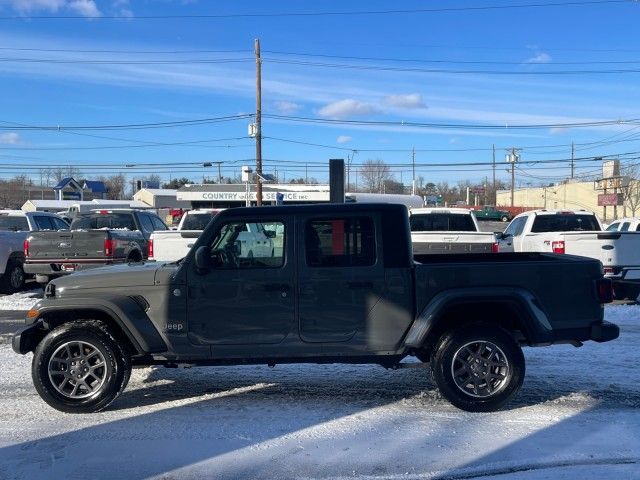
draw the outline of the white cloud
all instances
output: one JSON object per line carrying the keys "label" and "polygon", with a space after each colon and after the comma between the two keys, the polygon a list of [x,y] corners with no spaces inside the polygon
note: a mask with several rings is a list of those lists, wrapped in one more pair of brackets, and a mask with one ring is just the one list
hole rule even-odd
{"label": "white cloud", "polygon": [[330,118],[341,119],[353,116],[363,116],[372,115],[381,112],[378,108],[371,104],[358,101],[354,99],[346,99],[330,103],[319,109],[319,115]]}
{"label": "white cloud", "polygon": [[562,127],[554,127],[549,129],[549,133],[552,135],[561,135],[566,134],[569,130],[568,128]]}
{"label": "white cloud", "polygon": [[287,101],[279,101],[274,104],[276,108],[279,113],[287,115],[292,114],[297,112],[301,109],[301,105],[293,102]]}
{"label": "white cloud", "polygon": [[21,14],[28,14],[39,11],[53,12],[57,12],[61,10],[67,9],[73,12],[86,17],[97,17],[102,15],[94,0],[4,0],[0,5],[6,5]]}
{"label": "white cloud", "polygon": [[70,10],[74,11],[79,14],[86,17],[96,17],[101,16],[101,13],[94,1],[95,0],[70,0],[67,5]]}
{"label": "white cloud", "polygon": [[11,145],[15,145],[19,143],[20,143],[20,137],[18,133],[12,132],[7,132],[3,133],[0,133],[0,144]]}
{"label": "white cloud", "polygon": [[347,135],[341,135],[337,137],[336,142],[340,144],[344,144],[350,142],[352,139],[352,137]]}
{"label": "white cloud", "polygon": [[411,109],[416,108],[427,108],[423,101],[421,94],[417,93],[411,93],[413,94],[395,95],[390,95],[384,98],[384,103],[392,107]]}
{"label": "white cloud", "polygon": [[552,57],[548,54],[543,52],[538,52],[533,56],[524,61],[526,62],[524,63],[535,64],[540,64],[549,63],[552,61]]}

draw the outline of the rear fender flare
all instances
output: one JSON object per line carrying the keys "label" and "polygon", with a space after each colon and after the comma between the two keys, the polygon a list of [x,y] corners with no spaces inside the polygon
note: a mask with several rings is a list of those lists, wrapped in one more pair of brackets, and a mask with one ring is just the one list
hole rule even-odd
{"label": "rear fender flare", "polygon": [[[549,343],[553,341],[552,327],[546,314],[540,307],[534,295],[525,289],[509,287],[491,288],[479,287],[481,288],[467,288],[447,290],[434,296],[418,316],[407,334],[405,342],[407,347],[416,349],[422,347],[430,339],[430,335],[436,326],[445,320],[442,315],[446,310],[454,306],[467,303],[499,303],[517,306],[521,319],[522,332],[530,344],[538,344]],[[492,319],[477,319],[490,322]]]}

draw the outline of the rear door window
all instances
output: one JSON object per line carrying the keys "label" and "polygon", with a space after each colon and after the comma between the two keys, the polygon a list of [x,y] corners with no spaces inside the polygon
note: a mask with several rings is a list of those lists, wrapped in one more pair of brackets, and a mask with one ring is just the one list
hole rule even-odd
{"label": "rear door window", "polygon": [[305,228],[305,250],[306,262],[309,267],[357,267],[374,265],[376,261],[375,229],[373,219],[369,217],[351,217],[347,218],[339,218],[312,220],[307,222]]}
{"label": "rear door window", "polygon": [[50,217],[39,215],[33,217],[35,222],[38,229],[39,230],[57,230],[52,223]]}
{"label": "rear door window", "polygon": [[168,228],[164,222],[159,218],[153,215],[150,215],[151,220],[154,228],[154,231],[159,231],[167,230]]}

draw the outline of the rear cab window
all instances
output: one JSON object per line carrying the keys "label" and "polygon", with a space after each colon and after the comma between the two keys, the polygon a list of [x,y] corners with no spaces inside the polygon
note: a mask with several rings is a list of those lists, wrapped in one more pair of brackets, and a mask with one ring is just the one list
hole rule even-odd
{"label": "rear cab window", "polygon": [[97,213],[85,216],[81,216],[74,219],[71,225],[72,230],[110,229],[116,229],[133,231],[138,230],[133,218],[133,214],[129,213]]}
{"label": "rear cab window", "polygon": [[588,214],[558,213],[560,214],[537,215],[534,220],[531,230],[532,233],[558,232],[581,231],[601,231],[598,221],[593,214]]}
{"label": "rear cab window", "polygon": [[29,231],[29,225],[26,217],[22,216],[4,215],[0,214],[0,231]]}
{"label": "rear cab window", "polygon": [[476,228],[471,215],[463,214],[441,213],[421,213],[411,215],[410,220],[410,227],[412,232],[429,231],[456,231],[475,232]]}
{"label": "rear cab window", "polygon": [[305,225],[305,258],[307,266],[316,268],[329,267],[358,267],[371,266],[376,263],[376,246],[374,220],[369,217],[349,217],[345,218],[336,218],[308,220]]}

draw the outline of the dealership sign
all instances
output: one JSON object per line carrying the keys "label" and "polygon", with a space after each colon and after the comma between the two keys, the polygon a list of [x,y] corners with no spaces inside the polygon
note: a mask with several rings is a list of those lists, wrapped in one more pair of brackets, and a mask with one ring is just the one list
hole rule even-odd
{"label": "dealership sign", "polygon": [[623,205],[623,198],[622,194],[618,193],[611,194],[598,194],[598,206],[619,206]]}
{"label": "dealership sign", "polygon": [[[278,193],[282,195],[283,202],[329,202],[329,190],[326,191],[301,191],[297,192],[277,191],[263,191],[262,198],[264,202],[276,202]],[[223,192],[219,191],[199,192],[185,192],[177,191],[177,200],[190,201],[247,202],[247,193],[243,191],[241,192]],[[249,201],[256,201],[256,192],[249,192]]]}

